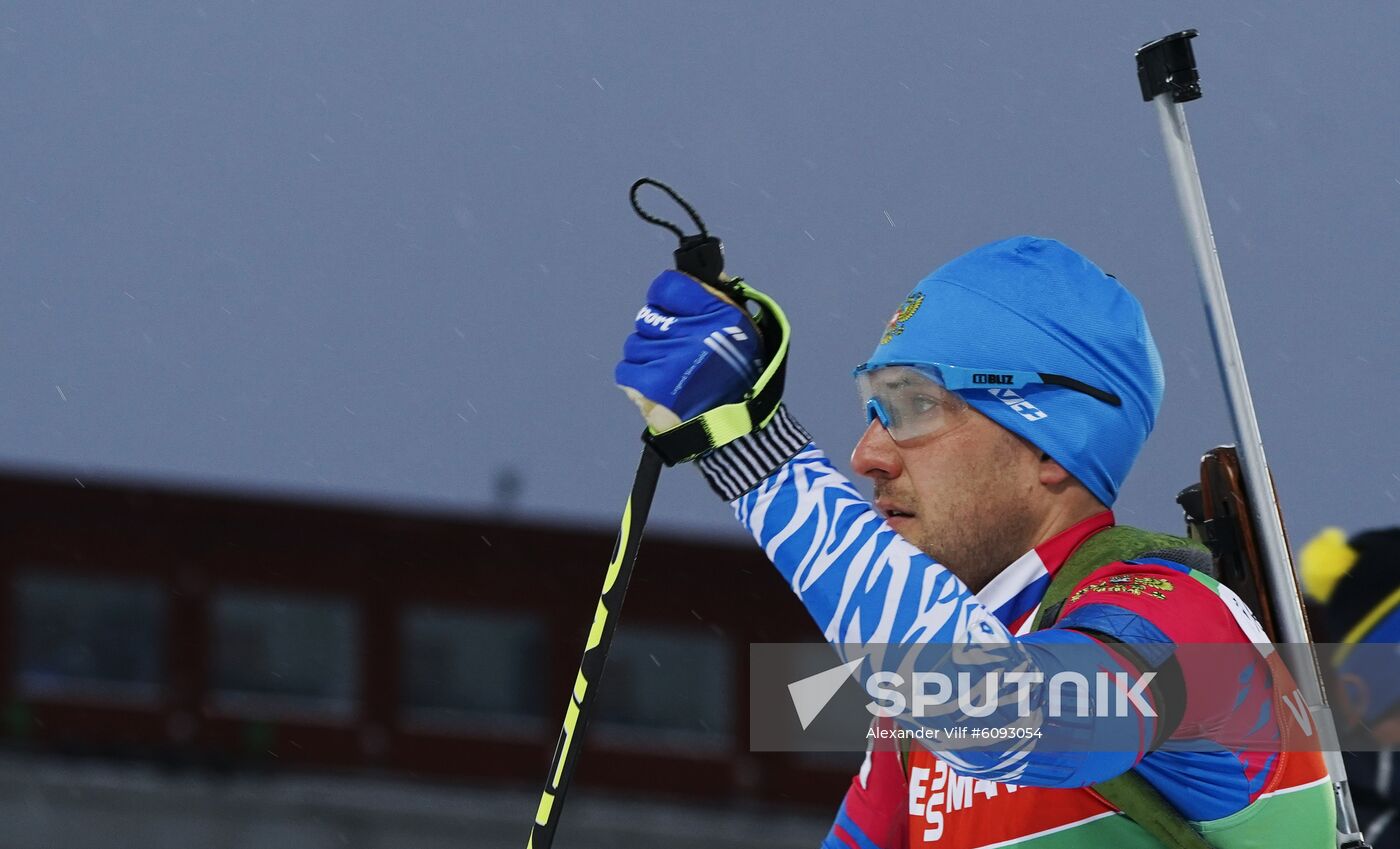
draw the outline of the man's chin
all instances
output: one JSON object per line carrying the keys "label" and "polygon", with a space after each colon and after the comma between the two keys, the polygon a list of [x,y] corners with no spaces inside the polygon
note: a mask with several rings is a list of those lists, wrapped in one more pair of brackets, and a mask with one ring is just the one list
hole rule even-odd
{"label": "man's chin", "polygon": [[993,569],[989,575],[974,568],[970,569],[958,558],[945,556],[927,546],[915,544],[920,551],[932,559],[955,576],[974,593],[980,591],[1001,569]]}
{"label": "man's chin", "polygon": [[923,542],[929,535],[921,525],[917,516],[902,515],[886,517],[885,522],[910,544],[945,568],[975,592],[987,584],[1000,570],[993,570],[992,574],[970,574],[956,562],[957,558],[949,558],[939,551]]}

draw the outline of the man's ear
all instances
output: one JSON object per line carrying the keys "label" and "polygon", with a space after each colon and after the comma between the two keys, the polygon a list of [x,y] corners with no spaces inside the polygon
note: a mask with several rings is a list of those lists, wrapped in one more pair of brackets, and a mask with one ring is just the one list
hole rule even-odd
{"label": "man's ear", "polygon": [[1042,452],[1039,467],[1039,480],[1041,484],[1050,487],[1057,487],[1072,479],[1071,475],[1056,461],[1046,453]]}

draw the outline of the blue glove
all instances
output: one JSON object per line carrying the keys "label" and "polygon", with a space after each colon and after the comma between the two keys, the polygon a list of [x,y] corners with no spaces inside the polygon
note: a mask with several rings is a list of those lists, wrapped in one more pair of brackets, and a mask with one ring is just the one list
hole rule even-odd
{"label": "blue glove", "polygon": [[615,381],[639,406],[653,431],[660,432],[716,407],[741,400],[762,372],[761,340],[749,316],[738,307],[688,275],[669,269],[658,276],[648,289],[647,304],[636,314],[635,329],[624,344],[623,360],[616,366]]}

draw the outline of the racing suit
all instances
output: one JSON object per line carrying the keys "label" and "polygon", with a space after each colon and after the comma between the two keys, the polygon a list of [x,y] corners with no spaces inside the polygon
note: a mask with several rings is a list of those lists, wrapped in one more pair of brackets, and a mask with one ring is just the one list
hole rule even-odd
{"label": "racing suit", "polygon": [[[844,660],[868,653],[872,667],[882,663],[879,645],[1002,643],[1042,660],[1058,645],[1102,652],[1103,668],[1132,669],[1114,644],[1159,646],[1169,653],[1182,644],[1234,644],[1256,659],[1222,680],[1218,671],[1186,663],[1180,705],[1163,705],[1161,692],[1151,695],[1153,709],[1093,721],[1115,745],[1071,752],[1050,744],[944,752],[916,746],[905,763],[896,745],[876,737],[823,845],[824,849],[1067,847],[1111,845],[1123,849],[1160,846],[1156,839],[1092,790],[1090,786],[1134,768],[1216,847],[1333,847],[1335,818],[1328,775],[1317,751],[1305,745],[1313,730],[1285,668],[1266,661],[1267,640],[1239,597],[1206,575],[1165,559],[1106,563],[1075,588],[1051,629],[1033,632],[1032,623],[1055,572],[1085,540],[1115,522],[1107,510],[1061,532],[1015,560],[976,595],[936,561],[899,536],[824,455],[785,409],[764,428],[701,457],[698,464],[713,488],[726,499]],[[1042,725],[1048,733],[1065,730],[1052,719]]]}

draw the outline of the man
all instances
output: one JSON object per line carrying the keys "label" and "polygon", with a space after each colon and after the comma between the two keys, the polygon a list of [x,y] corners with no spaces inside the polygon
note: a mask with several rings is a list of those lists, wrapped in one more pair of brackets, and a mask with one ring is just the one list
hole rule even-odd
{"label": "man", "polygon": [[[824,847],[958,847],[1162,846],[1139,821],[1167,808],[1174,826],[1217,846],[1332,847],[1335,827],[1326,772],[1315,752],[1290,751],[1304,730],[1280,704],[1276,669],[1249,645],[1263,637],[1237,597],[1185,563],[1191,552],[1154,543],[1163,537],[1114,529],[1110,506],[1155,421],[1163,386],[1159,357],[1139,304],[1118,282],[1071,249],[1052,240],[1020,236],[978,248],[933,272],[902,303],[855,377],[869,423],[852,456],[852,468],[875,484],[873,506],[835,469],[785,408],[757,430],[700,456],[696,465],[754,535],[842,657],[861,657],[872,672],[911,668],[974,671],[988,658],[1001,668],[1133,675],[1158,682],[1110,712],[1105,691],[1086,721],[1047,711],[1044,687],[1033,686],[1033,738],[970,749],[915,746],[906,760],[896,748],[871,746]],[[741,398],[752,384],[759,346],[745,314],[676,271],[656,279],[617,370],[617,381],[642,406],[654,430]],[[1242,645],[1249,659],[1224,682],[1197,664],[1175,663],[1175,649],[1190,642]],[[1161,795],[1147,814],[1121,815],[1127,796],[1103,783],[1130,772],[1146,781],[1131,796]],[[939,720],[985,730],[1011,727],[1016,717],[999,709],[988,716],[945,716]],[[1082,580],[1056,585],[1056,574],[1074,575],[1097,557]],[[974,644],[986,652],[947,651]]]}

